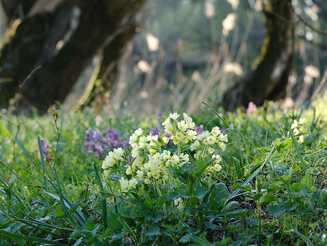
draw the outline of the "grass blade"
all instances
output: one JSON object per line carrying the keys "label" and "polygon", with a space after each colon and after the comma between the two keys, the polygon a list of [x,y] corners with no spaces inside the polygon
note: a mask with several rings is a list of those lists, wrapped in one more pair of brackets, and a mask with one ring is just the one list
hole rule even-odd
{"label": "grass blade", "polygon": [[[276,145],[276,143],[275,143],[272,148],[268,155],[261,166],[242,184],[244,186],[248,184],[252,181],[254,177],[258,175],[259,173],[263,168],[267,162],[274,150]],[[225,203],[226,204],[238,194],[241,190],[242,189],[237,189],[229,196]]]}
{"label": "grass blade", "polygon": [[[44,185],[45,191],[48,192],[48,187],[46,175],[46,169],[45,165],[44,154],[43,150],[40,136],[38,134],[37,138],[38,142],[39,151],[41,158],[42,172],[43,170]],[[49,207],[48,199],[46,199],[46,207]]]}
{"label": "grass blade", "polygon": [[106,230],[108,226],[107,217],[107,204],[106,197],[103,196],[103,184],[100,176],[95,163],[92,160],[91,162],[95,172],[96,177],[100,190],[101,195],[103,199],[102,203],[103,215],[103,221],[104,227]]}
{"label": "grass blade", "polygon": [[68,244],[64,244],[56,242],[41,238],[25,235],[22,234],[9,232],[4,230],[0,229],[0,235],[11,238],[16,238],[25,240],[30,241],[42,243],[46,243],[52,245],[65,246]]}

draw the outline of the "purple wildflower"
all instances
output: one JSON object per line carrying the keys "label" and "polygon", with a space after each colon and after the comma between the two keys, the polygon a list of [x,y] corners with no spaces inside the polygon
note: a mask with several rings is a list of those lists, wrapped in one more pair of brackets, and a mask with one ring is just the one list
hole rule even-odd
{"label": "purple wildflower", "polygon": [[107,145],[108,149],[118,148],[120,147],[125,148],[129,145],[128,141],[127,141],[123,139],[119,139],[119,136],[117,132],[113,129],[108,129],[106,130],[107,140]]}
{"label": "purple wildflower", "polygon": [[160,111],[157,115],[157,120],[159,128],[161,125],[161,121],[163,113],[161,112]]}
{"label": "purple wildflower", "polygon": [[[171,138],[169,137],[173,136],[173,133],[164,133],[164,137]],[[172,139],[171,141],[170,139],[169,142],[165,145],[167,146],[171,146],[173,143]]]}
{"label": "purple wildflower", "polygon": [[[41,142],[41,146],[43,154],[44,159],[45,161],[51,159],[51,158],[48,154],[48,146],[49,142],[48,140],[44,138],[40,138]],[[40,156],[40,151],[38,147],[38,155],[40,158],[41,154]]]}
{"label": "purple wildflower", "polygon": [[157,127],[153,127],[152,129],[151,127],[150,134],[153,136],[158,135],[159,137],[160,133],[160,129]]}
{"label": "purple wildflower", "polygon": [[197,135],[199,135],[203,133],[204,132],[204,128],[202,124],[199,126],[195,126],[195,130],[197,133]]}
{"label": "purple wildflower", "polygon": [[105,140],[101,133],[98,129],[92,130],[94,129],[90,128],[85,132],[84,144],[85,150],[90,152],[94,152],[100,157],[104,151],[104,144]]}

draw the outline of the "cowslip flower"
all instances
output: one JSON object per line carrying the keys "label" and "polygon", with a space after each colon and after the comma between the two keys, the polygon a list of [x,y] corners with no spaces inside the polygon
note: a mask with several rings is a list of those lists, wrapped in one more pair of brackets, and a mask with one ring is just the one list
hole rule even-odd
{"label": "cowslip flower", "polygon": [[182,210],[183,212],[184,206],[182,198],[178,197],[178,198],[174,200],[174,205],[175,205],[177,210],[181,212]]}

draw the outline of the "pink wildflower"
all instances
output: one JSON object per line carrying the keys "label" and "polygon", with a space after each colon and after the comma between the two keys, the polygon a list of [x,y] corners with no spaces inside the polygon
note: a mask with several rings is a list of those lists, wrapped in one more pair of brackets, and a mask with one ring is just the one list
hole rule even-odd
{"label": "pink wildflower", "polygon": [[256,109],[256,105],[251,101],[251,103],[250,101],[248,107],[246,111],[248,116],[251,116],[255,110]]}

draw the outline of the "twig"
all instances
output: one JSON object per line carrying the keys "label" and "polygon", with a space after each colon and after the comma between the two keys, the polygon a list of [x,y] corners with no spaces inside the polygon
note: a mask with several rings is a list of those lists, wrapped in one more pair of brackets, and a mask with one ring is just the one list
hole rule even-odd
{"label": "twig", "polygon": [[311,24],[298,14],[296,12],[293,6],[292,7],[291,6],[292,10],[294,13],[302,23],[308,27],[313,31],[321,35],[327,35],[327,31],[323,31],[318,29],[311,25]]}

